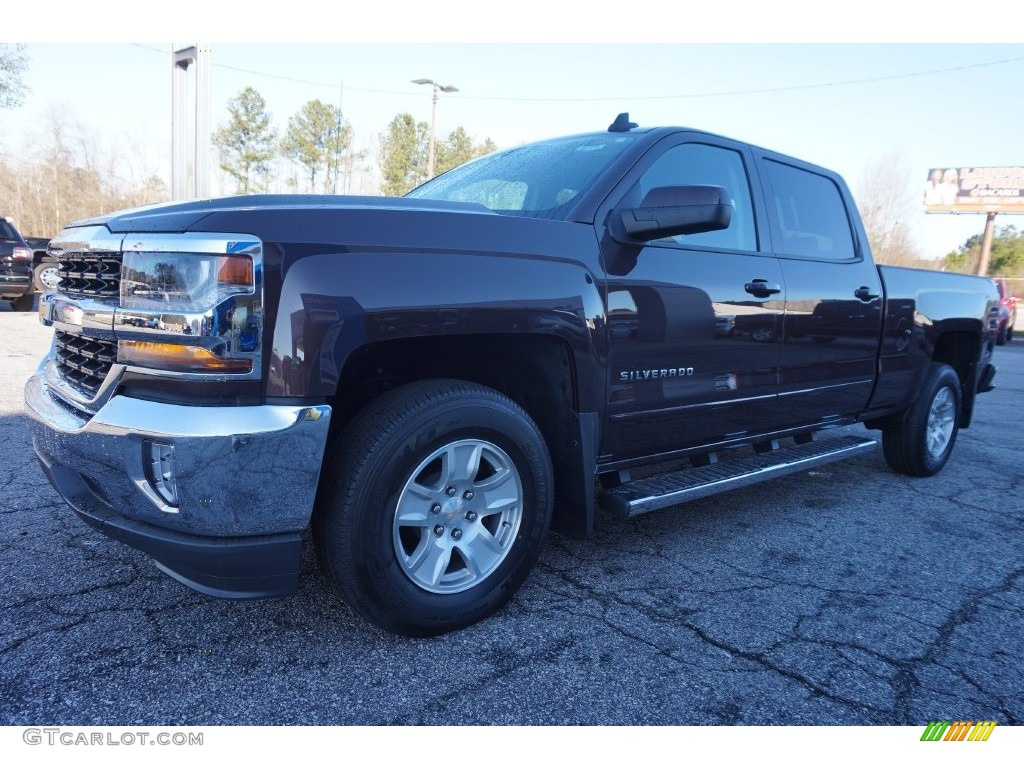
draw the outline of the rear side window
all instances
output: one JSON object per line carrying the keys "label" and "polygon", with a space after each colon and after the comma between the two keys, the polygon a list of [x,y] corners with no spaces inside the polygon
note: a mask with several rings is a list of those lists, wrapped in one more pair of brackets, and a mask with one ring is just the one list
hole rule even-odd
{"label": "rear side window", "polygon": [[769,213],[782,242],[780,252],[789,255],[834,260],[849,260],[855,257],[854,243],[845,206],[839,189],[831,179],[815,173],[773,161],[767,161],[765,165],[771,190]]}
{"label": "rear side window", "polygon": [[0,219],[0,239],[7,240],[16,240],[17,238],[11,226],[4,220]]}

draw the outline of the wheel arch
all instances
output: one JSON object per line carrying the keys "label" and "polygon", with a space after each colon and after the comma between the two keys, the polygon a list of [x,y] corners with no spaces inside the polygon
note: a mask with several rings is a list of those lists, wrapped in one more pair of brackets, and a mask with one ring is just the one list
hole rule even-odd
{"label": "wheel arch", "polygon": [[592,533],[594,515],[593,486],[598,439],[598,413],[581,410],[581,395],[574,355],[566,341],[549,334],[472,334],[391,339],[366,344],[351,352],[340,373],[336,393],[327,399],[332,408],[332,432],[338,433],[363,409],[381,395],[403,384],[432,379],[453,379],[480,384],[506,395],[526,411],[537,425],[546,442],[555,472],[555,510],[551,528],[573,538],[584,538]]}
{"label": "wheel arch", "polygon": [[932,360],[938,363],[944,363],[953,368],[961,382],[961,410],[959,428],[966,428],[971,424],[977,389],[977,361],[979,357],[980,337],[977,330],[949,330],[938,336],[935,342]]}

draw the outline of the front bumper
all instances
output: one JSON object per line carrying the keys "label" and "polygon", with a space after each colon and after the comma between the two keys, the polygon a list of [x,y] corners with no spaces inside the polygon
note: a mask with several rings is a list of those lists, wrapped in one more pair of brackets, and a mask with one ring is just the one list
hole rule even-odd
{"label": "front bumper", "polygon": [[0,266],[0,297],[9,298],[15,298],[34,293],[31,269],[5,266]]}
{"label": "front bumper", "polygon": [[[115,396],[91,416],[69,406],[47,386],[41,370],[26,383],[25,395],[35,452],[51,484],[82,518],[105,534],[152,555],[161,569],[200,592],[223,597],[252,598],[292,594],[297,588],[302,530],[309,524],[330,420],[330,406],[183,406]],[[147,466],[153,442],[172,447],[177,498],[168,504]]]}

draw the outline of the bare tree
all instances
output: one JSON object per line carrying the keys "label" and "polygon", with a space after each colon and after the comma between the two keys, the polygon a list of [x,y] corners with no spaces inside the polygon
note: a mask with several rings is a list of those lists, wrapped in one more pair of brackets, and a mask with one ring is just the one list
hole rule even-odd
{"label": "bare tree", "polygon": [[18,107],[22,102],[26,91],[23,78],[28,62],[24,44],[6,44],[0,44],[0,108]]}
{"label": "bare tree", "polygon": [[856,195],[857,203],[875,261],[879,263],[908,266],[919,266],[924,261],[910,223],[913,216],[920,206],[918,187],[914,185],[914,176],[906,161],[897,150],[892,149],[868,163]]}
{"label": "bare tree", "polygon": [[73,118],[65,109],[54,107],[49,110],[17,152],[11,154],[12,159],[0,165],[0,184],[9,191],[3,202],[3,215],[15,216],[24,234],[35,236],[52,236],[72,221],[127,207],[166,200],[168,196],[166,185],[144,154],[127,141],[118,141],[115,146],[105,146],[95,132]]}

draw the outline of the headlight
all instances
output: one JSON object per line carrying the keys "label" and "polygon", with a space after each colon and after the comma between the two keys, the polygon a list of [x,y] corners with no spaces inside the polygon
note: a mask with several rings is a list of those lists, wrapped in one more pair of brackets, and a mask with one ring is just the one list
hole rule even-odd
{"label": "headlight", "polygon": [[129,252],[124,255],[121,279],[121,306],[126,309],[153,310],[165,312],[201,312],[215,307],[231,296],[253,294],[255,281],[252,259],[247,255],[221,255],[186,253],[147,253]]}
{"label": "headlight", "polygon": [[207,378],[214,374],[243,379],[261,378],[261,349],[263,325],[261,251],[259,243],[191,233],[183,235],[142,236],[132,248],[124,250],[120,275],[120,298],[114,321],[118,362],[152,374]]}

